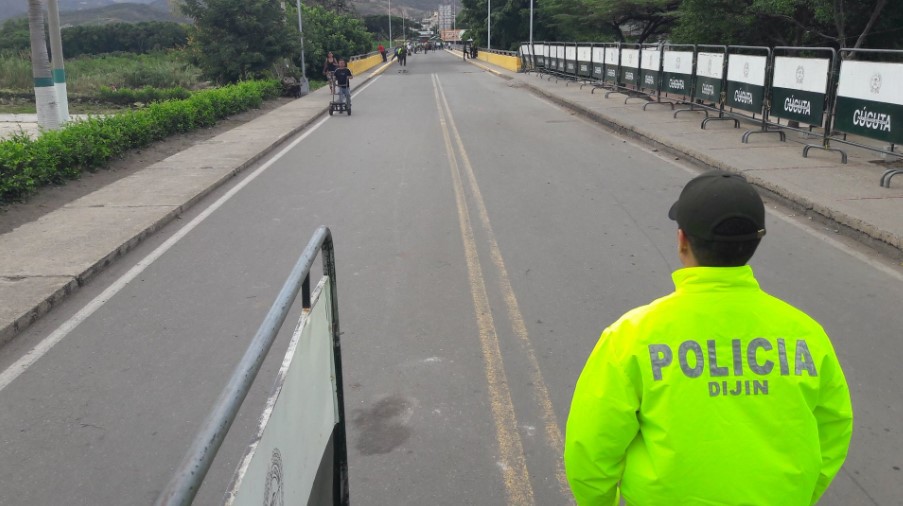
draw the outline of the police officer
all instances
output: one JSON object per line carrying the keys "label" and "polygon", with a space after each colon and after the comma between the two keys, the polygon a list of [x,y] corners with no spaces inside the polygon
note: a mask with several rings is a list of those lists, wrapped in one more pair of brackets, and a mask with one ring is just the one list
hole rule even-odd
{"label": "police officer", "polygon": [[748,263],[765,233],[764,204],[754,188],[740,175],[716,171],[697,176],[686,185],[668,215],[677,222],[678,255],[684,267],[672,273],[675,292],[628,312],[603,332],[577,382],[566,427],[565,458],[566,475],[579,505],[616,505],[620,494],[632,506],[663,505],[807,505],[816,503],[839,470],[847,454],[852,431],[852,409],[847,384],[829,338],[819,324],[799,310],[761,290]]}

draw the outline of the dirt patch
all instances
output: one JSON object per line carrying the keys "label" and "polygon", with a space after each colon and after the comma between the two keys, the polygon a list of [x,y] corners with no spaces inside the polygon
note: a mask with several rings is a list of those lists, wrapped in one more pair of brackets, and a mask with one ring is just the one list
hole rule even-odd
{"label": "dirt patch", "polygon": [[120,179],[128,176],[175,154],[261,116],[293,100],[292,98],[277,98],[263,103],[261,108],[248,111],[222,120],[213,127],[170,137],[143,148],[130,151],[121,157],[110,161],[106,167],[95,172],[84,172],[79,179],[70,181],[63,185],[44,187],[25,201],[0,207],[0,234],[5,234],[26,223],[32,222],[53,211]]}

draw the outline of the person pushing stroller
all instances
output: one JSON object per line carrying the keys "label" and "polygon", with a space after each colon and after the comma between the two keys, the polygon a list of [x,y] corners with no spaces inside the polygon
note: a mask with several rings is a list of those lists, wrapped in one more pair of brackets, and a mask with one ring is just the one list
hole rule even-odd
{"label": "person pushing stroller", "polygon": [[345,60],[340,58],[338,61],[338,66],[334,72],[335,83],[340,99],[340,103],[344,103],[349,110],[351,106],[350,81],[353,77],[352,72],[346,66]]}

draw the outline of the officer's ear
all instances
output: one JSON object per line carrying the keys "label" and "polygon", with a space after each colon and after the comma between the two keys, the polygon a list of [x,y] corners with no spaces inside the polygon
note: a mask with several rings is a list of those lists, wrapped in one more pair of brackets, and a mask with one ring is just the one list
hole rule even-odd
{"label": "officer's ear", "polygon": [[682,229],[678,228],[677,233],[678,256],[681,262],[684,267],[694,267],[699,265],[692,250],[687,234]]}

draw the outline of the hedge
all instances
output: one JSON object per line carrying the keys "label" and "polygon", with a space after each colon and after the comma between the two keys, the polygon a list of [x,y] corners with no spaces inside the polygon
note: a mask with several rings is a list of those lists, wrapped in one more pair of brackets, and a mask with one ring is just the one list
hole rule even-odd
{"label": "hedge", "polygon": [[84,170],[93,171],[103,166],[109,160],[131,149],[144,146],[172,135],[214,125],[218,120],[261,105],[263,100],[278,97],[281,93],[281,84],[277,80],[249,81],[220,88],[196,92],[187,99],[158,102],[141,109],[105,117],[95,117],[67,124],[63,129],[43,132],[36,140],[20,133],[0,143],[0,205],[22,200],[42,186],[49,184],[59,184],[79,177]]}

